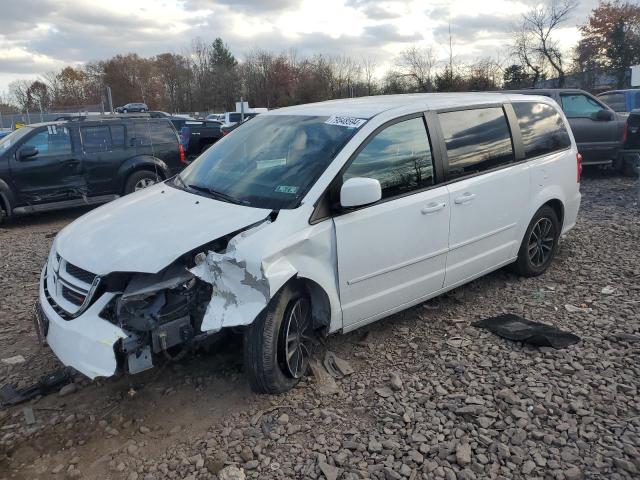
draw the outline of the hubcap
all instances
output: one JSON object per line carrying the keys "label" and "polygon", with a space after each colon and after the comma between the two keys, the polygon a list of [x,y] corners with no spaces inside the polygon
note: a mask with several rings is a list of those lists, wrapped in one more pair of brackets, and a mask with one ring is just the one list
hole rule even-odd
{"label": "hubcap", "polygon": [[543,217],[536,222],[530,234],[528,245],[528,253],[530,261],[534,266],[539,267],[543,266],[551,256],[555,239],[555,233],[552,222],[549,218]]}
{"label": "hubcap", "polygon": [[301,378],[307,370],[313,346],[313,341],[312,337],[313,331],[309,303],[306,298],[298,298],[291,303],[285,318],[285,323],[283,332],[284,336],[284,365],[289,375],[294,378]]}
{"label": "hubcap", "polygon": [[135,186],[135,191],[137,191],[148,187],[155,184],[156,180],[152,178],[143,178],[139,180],[138,181]]}

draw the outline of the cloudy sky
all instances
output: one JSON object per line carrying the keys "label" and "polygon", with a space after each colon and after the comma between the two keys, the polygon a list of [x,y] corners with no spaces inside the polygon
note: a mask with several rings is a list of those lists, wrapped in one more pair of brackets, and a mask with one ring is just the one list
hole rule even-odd
{"label": "cloudy sky", "polygon": [[[399,52],[413,45],[433,47],[443,59],[447,54],[448,30],[450,24],[455,57],[461,61],[487,56],[506,57],[509,34],[521,13],[536,4],[538,0],[284,0],[117,0],[102,2],[92,0],[21,0],[3,2],[0,11],[0,92],[4,91],[10,81],[19,78],[35,78],[40,74],[68,65],[107,58],[115,54],[133,52],[146,56],[167,52],[185,53],[194,37],[209,41],[220,35],[239,59],[254,46],[278,52],[294,49],[300,56],[317,53],[375,57],[381,69],[387,66]],[[580,0],[580,4],[560,34],[563,46],[570,49],[579,37],[575,26],[584,22],[597,0]]]}

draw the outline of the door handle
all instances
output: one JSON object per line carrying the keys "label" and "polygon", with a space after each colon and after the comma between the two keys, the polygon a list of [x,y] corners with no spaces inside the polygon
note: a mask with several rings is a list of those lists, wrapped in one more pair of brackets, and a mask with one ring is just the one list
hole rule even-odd
{"label": "door handle", "polygon": [[445,208],[446,206],[445,202],[441,203],[431,202],[426,206],[421,209],[421,214],[426,215],[437,212]]}
{"label": "door handle", "polygon": [[456,197],[454,200],[455,204],[460,205],[467,203],[473,200],[476,196],[476,194],[469,192],[465,192],[462,196]]}

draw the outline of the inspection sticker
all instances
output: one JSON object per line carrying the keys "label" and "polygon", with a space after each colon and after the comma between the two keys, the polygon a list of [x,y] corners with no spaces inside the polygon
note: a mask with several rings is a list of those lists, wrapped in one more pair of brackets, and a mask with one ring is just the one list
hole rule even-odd
{"label": "inspection sticker", "polygon": [[341,126],[349,128],[357,128],[361,127],[365,122],[366,124],[366,119],[355,118],[353,117],[336,116],[332,116],[324,122],[327,124]]}
{"label": "inspection sticker", "polygon": [[278,185],[275,189],[276,192],[281,193],[296,194],[298,190],[298,187],[296,186]]}

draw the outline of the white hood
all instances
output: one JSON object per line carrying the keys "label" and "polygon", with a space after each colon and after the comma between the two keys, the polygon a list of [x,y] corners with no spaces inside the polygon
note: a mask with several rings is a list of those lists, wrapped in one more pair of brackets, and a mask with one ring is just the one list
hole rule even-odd
{"label": "white hood", "polygon": [[182,254],[225,235],[265,219],[271,210],[247,207],[219,201],[186,192],[163,184],[159,184],[109,203],[84,215],[63,229],[56,238],[56,251],[67,261],[90,272],[100,275],[118,271],[129,272],[156,273],[171,263]]}

